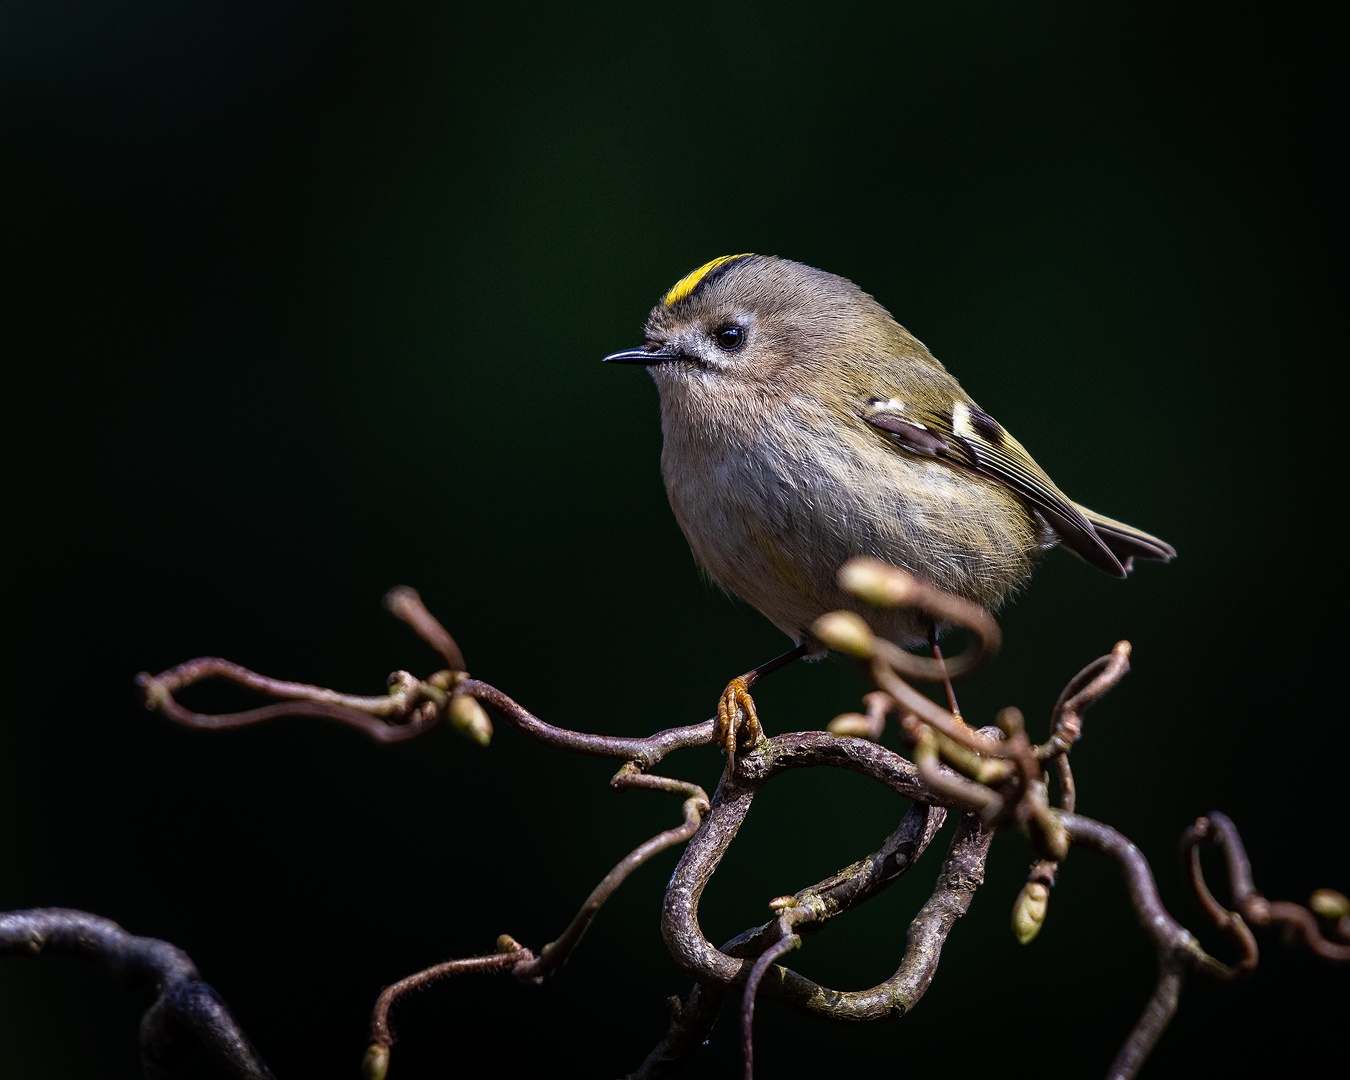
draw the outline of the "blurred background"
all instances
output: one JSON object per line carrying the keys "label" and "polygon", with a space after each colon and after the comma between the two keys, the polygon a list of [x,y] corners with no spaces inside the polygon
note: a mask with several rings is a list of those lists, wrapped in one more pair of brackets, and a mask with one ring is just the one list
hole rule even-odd
{"label": "blurred background", "polygon": [[[502,726],[486,751],[443,730],[395,747],[312,718],[217,734],[179,730],[139,706],[132,678],[204,654],[351,692],[380,693],[389,670],[434,671],[437,658],[379,606],[388,586],[413,584],[463,645],[470,668],[551,722],[594,732],[642,734],[708,717],[726,680],[788,647],[765,619],[703,584],[665,503],[655,388],[643,371],[601,367],[604,353],[640,343],[645,312],[676,279],[717,254],[777,253],[848,276],[890,308],[1078,501],[1166,537],[1181,557],[1117,583],[1057,551],[1001,619],[1008,642],[996,665],[958,690],[974,719],[1016,703],[1039,737],[1062,684],[1121,637],[1135,643],[1133,674],[1090,715],[1075,757],[1080,809],[1125,831],[1150,857],[1174,913],[1201,928],[1176,875],[1176,839],[1196,815],[1222,808],[1241,828],[1266,895],[1304,901],[1315,886],[1350,887],[1343,805],[1341,407],[1327,384],[1343,362],[1342,37],[1328,14],[1147,3],[597,6],[11,0],[0,5],[5,377],[5,665],[0,757],[0,908],[79,906],[186,949],[282,1078],[358,1076],[369,1011],[381,986],[444,958],[488,951],[503,931],[536,948],[556,935],[615,860],[679,816],[675,798],[610,792],[611,763],[549,753]],[[1030,852],[1013,833],[996,840],[987,877],[921,1005],[899,1022],[839,1028],[764,1002],[755,1017],[761,1075],[985,1064],[1008,1075],[1077,1076],[1102,1073],[1152,990],[1155,963],[1113,868],[1081,851],[1066,862],[1041,938],[1021,948],[1007,926]],[[563,973],[541,988],[468,978],[421,993],[397,1010],[396,1078],[443,1076],[488,1046],[487,1077],[572,1067],[601,1078],[631,1071],[666,1030],[666,997],[688,989],[657,927],[671,850],[624,884]],[[905,803],[857,777],[817,771],[786,775],[764,791],[703,901],[703,928],[716,943],[767,919],[769,898],[804,887],[871,851],[898,821]],[[1331,1044],[1350,980],[1266,936],[1256,977],[1236,989],[1191,984],[1145,1075],[1246,1074]],[[137,1019],[151,998],[75,961],[47,957],[0,963],[0,1030],[8,1073],[29,1078],[138,1077]],[[792,955],[799,971],[844,990],[889,976],[941,860],[942,840],[905,880]],[[869,688],[845,661],[790,667],[756,693],[769,732],[821,727]],[[739,1076],[736,1022],[725,1015],[688,1075]],[[667,758],[662,771],[714,788],[722,759],[711,748]],[[188,705],[236,708],[246,699],[202,690]]]}

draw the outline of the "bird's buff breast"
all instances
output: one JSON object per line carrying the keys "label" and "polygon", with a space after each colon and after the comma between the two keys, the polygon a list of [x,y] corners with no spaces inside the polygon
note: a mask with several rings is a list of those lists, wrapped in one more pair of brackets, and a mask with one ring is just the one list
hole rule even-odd
{"label": "bird's buff breast", "polygon": [[[946,465],[898,453],[808,399],[785,399],[772,409],[720,395],[711,410],[680,400],[686,387],[662,388],[663,443],[662,469],[671,506],[698,562],[719,586],[753,605],[794,640],[801,641],[813,619],[828,610],[860,606],[835,584],[839,567],[853,556],[868,555],[901,566],[945,588],[992,607],[1025,580],[1037,542],[1036,523],[1014,498],[968,474],[958,479]],[[893,640],[921,640],[927,629],[907,613],[871,614],[875,626]]]}

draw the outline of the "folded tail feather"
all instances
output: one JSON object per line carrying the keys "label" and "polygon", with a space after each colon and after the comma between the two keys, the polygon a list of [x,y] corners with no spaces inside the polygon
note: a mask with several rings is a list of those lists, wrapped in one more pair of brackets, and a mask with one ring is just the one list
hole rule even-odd
{"label": "folded tail feather", "polygon": [[1076,506],[1092,525],[1104,544],[1115,554],[1127,571],[1132,569],[1132,562],[1134,558],[1167,563],[1176,557],[1176,550],[1168,543],[1143,531],[1080,506]]}

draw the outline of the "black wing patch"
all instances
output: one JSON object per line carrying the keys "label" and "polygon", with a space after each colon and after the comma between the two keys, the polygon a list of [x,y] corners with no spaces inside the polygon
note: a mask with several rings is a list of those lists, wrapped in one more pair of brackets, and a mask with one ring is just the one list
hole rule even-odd
{"label": "black wing patch", "polygon": [[889,434],[906,450],[945,460],[996,481],[1018,494],[1039,512],[1062,543],[1086,561],[1114,577],[1125,578],[1128,571],[1081,510],[1058,489],[1023,447],[987,414],[974,405],[958,401],[945,414],[891,399],[871,398],[863,405],[862,418],[870,425]]}
{"label": "black wing patch", "polygon": [[879,411],[863,417],[872,425],[894,436],[909,450],[931,456],[941,456],[948,448],[948,442],[938,434],[929,431],[925,425],[904,419],[890,412]]}

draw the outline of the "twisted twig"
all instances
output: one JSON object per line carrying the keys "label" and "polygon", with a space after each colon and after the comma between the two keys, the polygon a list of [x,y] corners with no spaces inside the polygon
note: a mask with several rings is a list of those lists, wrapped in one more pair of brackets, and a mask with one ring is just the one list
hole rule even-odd
{"label": "twisted twig", "polygon": [[[290,714],[336,718],[383,742],[413,737],[445,719],[483,744],[492,733],[482,702],[527,737],[555,749],[624,761],[610,783],[618,790],[657,790],[684,796],[683,821],[634,849],[595,888],[565,931],[536,954],[503,934],[493,955],[446,961],[396,982],[380,994],[373,1012],[366,1073],[381,1080],[389,1064],[390,1011],[404,995],[450,975],[474,971],[512,973],[524,983],[538,983],[564,965],[603,903],[632,871],[662,849],[689,841],[666,892],[661,928],[672,954],[697,983],[685,1000],[673,999],[671,1030],[634,1075],[650,1080],[676,1069],[706,1037],[726,992],[741,988],[746,1076],[752,1068],[751,1026],[757,993],[832,1019],[867,1020],[904,1014],[921,998],[935,973],[945,939],[980,884],[994,829],[1021,824],[1039,854],[1013,916],[1018,936],[1029,942],[1044,921],[1047,892],[1070,844],[1106,853],[1124,873],[1132,905],[1159,953],[1159,977],[1153,996],[1112,1066],[1111,1077],[1133,1077],[1174,1013],[1186,973],[1228,982],[1249,975],[1259,956],[1250,927],[1279,924],[1324,959],[1350,960],[1350,945],[1326,937],[1318,917],[1350,943],[1350,900],[1327,889],[1314,894],[1313,907],[1264,900],[1255,887],[1237,829],[1222,813],[1199,819],[1181,841],[1184,870],[1201,909],[1236,940],[1242,954],[1233,966],[1216,961],[1162,906],[1148,863],[1135,846],[1111,827],[1074,814],[1076,793],[1067,755],[1082,733],[1082,713],[1120,680],[1129,668],[1130,644],[1124,641],[1073,677],[1055,705],[1047,742],[1031,744],[1020,711],[1003,709],[996,728],[974,729],[909,686],[906,678],[936,679],[971,669],[998,649],[999,630],[987,613],[890,568],[863,562],[847,566],[841,579],[854,594],[883,605],[909,604],[939,623],[970,629],[973,645],[952,662],[913,656],[874,636],[859,616],[835,612],[812,627],[821,641],[868,659],[880,690],[866,696],[867,713],[843,715],[830,724],[832,733],[804,732],[764,740],[723,778],[711,802],[698,786],[646,771],[674,750],[712,743],[714,720],[670,729],[642,738],[595,735],[549,725],[488,683],[469,678],[458,645],[409,588],[391,590],[386,605],[438,651],[448,667],[424,680],[395,671],[386,695],[363,697],[263,676],[223,660],[206,657],[139,680],[149,706],[188,726],[225,729]],[[849,768],[915,801],[898,828],[871,856],[792,896],[771,901],[777,918],[714,949],[698,926],[699,899],[762,785],[786,770],[819,766]],[[219,999],[180,951],[163,942],[127,935],[113,923],[85,913],[51,909],[0,915],[0,953],[68,951],[100,960],[123,976],[153,978],[161,992],[141,1026],[147,1076],[164,1076],[190,1035],[234,1076],[260,1079],[270,1075]],[[874,988],[853,992],[830,991],[776,962],[803,941],[797,927],[821,924],[876,895],[908,869],[930,843],[948,808],[966,811],[953,838],[932,896],[911,924],[896,974]],[[175,701],[175,693],[207,677],[221,677],[282,700],[255,710],[217,715],[192,713]],[[1197,850],[1205,842],[1218,843],[1226,855],[1236,911],[1223,909],[1204,882]],[[877,744],[889,711],[897,711],[915,751],[912,762]],[[1060,778],[1060,808],[1049,808],[1046,769],[1053,760]]]}
{"label": "twisted twig", "polygon": [[1246,973],[1243,969],[1230,967],[1209,955],[1192,935],[1174,919],[1161,902],[1149,864],[1137,847],[1116,830],[1092,819],[1073,814],[1061,814],[1061,820],[1074,846],[1088,847],[1115,860],[1125,879],[1132,904],[1140,923],[1153,942],[1158,955],[1160,972],[1154,995],[1115,1060],[1108,1075],[1111,1080],[1125,1080],[1135,1075],[1174,1014],[1186,972],[1195,972],[1216,981],[1231,981]]}
{"label": "twisted twig", "polygon": [[123,982],[152,984],[159,993],[141,1021],[142,1063],[147,1080],[166,1080],[191,1043],[198,1043],[221,1071],[236,1080],[272,1080],[272,1075],[216,991],[202,981],[194,964],[183,951],[162,940],[131,935],[111,920],[77,910],[50,908],[0,913],[0,956],[51,954],[72,955],[101,964]]}
{"label": "twisted twig", "polygon": [[562,967],[607,899],[633,871],[659,852],[684,841],[695,832],[710,804],[705,791],[696,785],[669,778],[644,774],[630,762],[613,777],[610,784],[617,790],[651,790],[685,795],[682,824],[657,835],[629,853],[595,888],[562,934],[535,954],[507,935],[500,935],[495,955],[446,961],[409,976],[384,989],[377,999],[371,1019],[371,1040],[363,1064],[367,1080],[384,1080],[390,1062],[390,1049],[394,1041],[388,1015],[403,996],[449,976],[473,972],[510,972],[523,983],[538,984]]}
{"label": "twisted twig", "polygon": [[[1217,843],[1225,855],[1234,903],[1246,924],[1257,927],[1280,925],[1307,949],[1323,959],[1338,962],[1350,962],[1350,945],[1329,940],[1321,932],[1316,916],[1308,907],[1287,901],[1268,901],[1255,889],[1247,853],[1235,825],[1226,815],[1216,811],[1197,820],[1183,838],[1183,857],[1189,856],[1188,880],[1199,903],[1221,926],[1225,917],[1233,915],[1219,905],[1205,885],[1199,863],[1198,844],[1206,840]],[[1254,967],[1256,946],[1253,939],[1249,947]]]}

